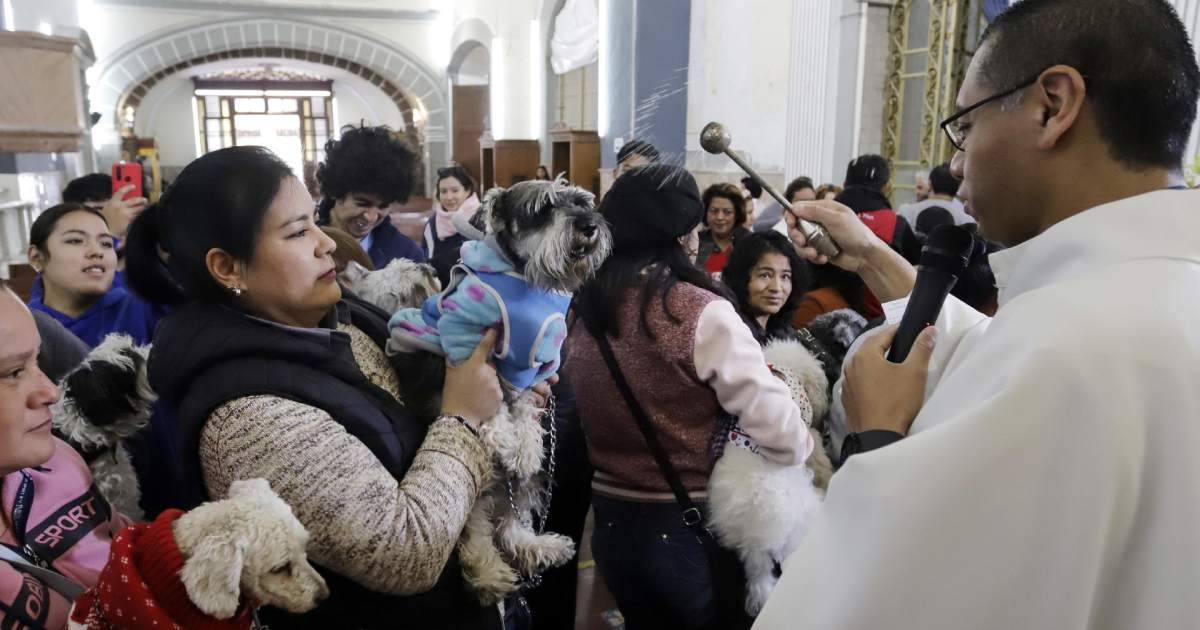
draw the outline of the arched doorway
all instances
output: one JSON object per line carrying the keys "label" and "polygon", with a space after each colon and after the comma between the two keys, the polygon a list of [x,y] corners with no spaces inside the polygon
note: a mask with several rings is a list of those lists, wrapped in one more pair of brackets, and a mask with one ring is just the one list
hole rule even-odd
{"label": "arched doorway", "polygon": [[447,158],[447,95],[441,78],[411,53],[397,45],[351,29],[294,18],[263,16],[191,24],[149,35],[131,43],[101,62],[90,96],[95,110],[113,117],[109,122],[110,141],[99,149],[101,163],[113,161],[119,154],[118,136],[125,129],[134,129],[141,99],[159,82],[185,69],[231,59],[274,59],[293,60],[335,68],[365,80],[395,101],[404,114],[404,129],[421,153],[425,165],[422,189],[431,191],[429,164],[443,164]]}

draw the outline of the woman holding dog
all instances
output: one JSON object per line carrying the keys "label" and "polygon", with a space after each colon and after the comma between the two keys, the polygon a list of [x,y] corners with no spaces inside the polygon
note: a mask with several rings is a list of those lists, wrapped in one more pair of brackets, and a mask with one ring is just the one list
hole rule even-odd
{"label": "woman holding dog", "polygon": [[[759,346],[720,287],[689,261],[681,241],[700,221],[705,210],[693,177],[679,167],[657,164],[633,169],[616,181],[600,208],[612,229],[615,253],[577,296],[564,366],[577,394],[579,413],[596,473],[592,484],[596,526],[592,545],[597,564],[631,630],[642,628],[726,629],[749,625],[741,612],[741,567],[730,551],[716,551],[702,541],[702,531],[684,524],[700,525],[711,462],[710,447],[721,410],[738,415],[746,432],[759,443],[763,456],[786,465],[804,462],[813,447],[803,416],[783,382],[771,375]],[[680,483],[669,482],[658,457],[648,449],[639,416],[646,418]],[[627,382],[631,401],[620,388],[619,381]]]}
{"label": "woman holding dog", "polygon": [[792,317],[810,280],[809,266],[799,256],[786,236],[774,231],[751,234],[741,240],[731,255],[722,277],[723,282],[733,294],[740,314],[757,340],[764,345],[771,340],[796,338],[796,330],[792,325]]}
{"label": "woman holding dog", "polygon": [[50,406],[59,399],[58,388],[41,372],[36,361],[41,342],[31,313],[7,287],[0,283],[0,500],[0,627],[65,629],[72,597],[71,588],[94,586],[107,560],[114,533],[129,523],[122,515],[114,514],[93,486],[89,468],[72,448],[52,435]]}
{"label": "woman holding dog", "polygon": [[[331,255],[335,244],[315,226],[309,198],[302,184],[276,156],[259,147],[232,147],[204,155],[187,166],[159,202],[141,214],[130,229],[128,280],[137,291],[178,307],[162,321],[148,365],[151,385],[179,418],[182,465],[180,508],[224,496],[234,480],[262,477],[288,502],[310,534],[309,555],[330,585],[331,598],[304,617],[266,611],[266,621],[279,627],[366,628],[405,626],[427,628],[500,628],[499,610],[481,607],[466,590],[453,552],[467,516],[482,487],[490,463],[476,432],[498,409],[502,399],[495,370],[486,362],[496,335],[490,333],[470,360],[447,369],[440,416],[430,427],[418,422],[398,398],[398,376],[384,356],[387,314],[351,297],[343,300]],[[417,158],[408,152],[400,166],[411,167]],[[405,197],[412,184],[410,177],[396,195]]]}

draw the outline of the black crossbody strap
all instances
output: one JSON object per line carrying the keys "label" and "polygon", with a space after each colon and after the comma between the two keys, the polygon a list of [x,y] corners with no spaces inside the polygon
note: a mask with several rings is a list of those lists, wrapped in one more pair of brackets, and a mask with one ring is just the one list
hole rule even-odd
{"label": "black crossbody strap", "polygon": [[659,440],[649,418],[636,398],[619,365],[606,335],[593,336],[618,389],[622,395],[641,432],[654,459],[676,497],[677,501],[683,509],[683,523],[690,528],[701,526],[703,519],[702,513],[690,497],[684,487],[678,472],[670,460],[669,456]]}

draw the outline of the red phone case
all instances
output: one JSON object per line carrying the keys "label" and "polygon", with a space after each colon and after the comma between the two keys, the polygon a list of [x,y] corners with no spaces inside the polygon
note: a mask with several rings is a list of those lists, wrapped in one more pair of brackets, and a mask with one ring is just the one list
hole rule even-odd
{"label": "red phone case", "polygon": [[131,185],[134,187],[122,197],[128,199],[134,197],[143,197],[143,176],[141,163],[133,162],[122,162],[113,163],[112,172],[112,187],[114,194],[120,188],[125,185]]}

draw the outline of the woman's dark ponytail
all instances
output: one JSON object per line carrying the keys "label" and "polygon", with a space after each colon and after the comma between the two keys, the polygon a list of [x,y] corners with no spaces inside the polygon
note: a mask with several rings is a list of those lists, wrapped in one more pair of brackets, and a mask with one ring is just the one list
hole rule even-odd
{"label": "woman's dark ponytail", "polygon": [[168,211],[164,204],[167,199],[166,194],[161,201],[144,208],[129,226],[124,248],[126,263],[126,282],[133,292],[143,299],[156,304],[175,306],[185,301],[186,295],[172,277],[168,268],[160,256],[160,250],[165,253],[169,250],[162,245],[162,216]]}
{"label": "woman's dark ponytail", "polygon": [[288,166],[267,149],[255,146],[241,146],[222,149],[201,156],[186,166],[157,203],[140,213],[130,227],[126,243],[126,276],[133,291],[148,301],[170,306],[191,302],[229,303],[231,293],[215,281],[207,267],[207,253],[214,249],[223,250],[239,261],[251,263],[264,219],[284,180],[292,175]]}

